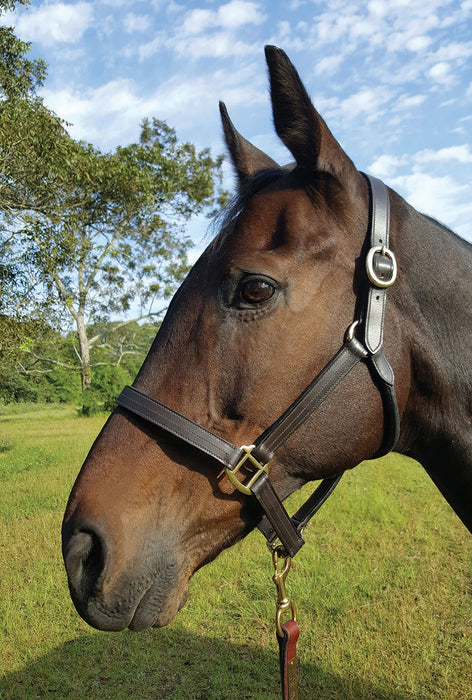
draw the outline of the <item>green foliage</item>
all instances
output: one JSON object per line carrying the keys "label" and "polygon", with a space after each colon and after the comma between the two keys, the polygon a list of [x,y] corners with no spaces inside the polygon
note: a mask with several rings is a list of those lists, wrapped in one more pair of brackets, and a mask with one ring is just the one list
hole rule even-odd
{"label": "green foliage", "polygon": [[[46,72],[46,64],[42,59],[32,60],[27,59],[31,44],[19,40],[15,35],[11,27],[0,25],[0,99],[26,97],[32,94],[37,87],[43,84]],[[15,9],[15,5],[29,6],[28,0],[0,0],[0,15]]]}
{"label": "green foliage", "polygon": [[[220,161],[213,161],[207,150],[197,153],[191,144],[179,144],[174,131],[162,122],[143,123],[141,143],[118,149],[113,154],[103,154],[89,145],[73,143],[55,121],[57,147],[50,150],[44,160],[38,153],[33,157],[36,163],[50,163],[53,172],[31,178],[26,156],[24,172],[17,168],[12,175],[5,167],[5,189],[11,188],[19,197],[16,207],[27,206],[19,214],[4,214],[0,250],[12,274],[4,270],[3,285],[6,290],[13,275],[14,284],[4,296],[9,302],[11,315],[20,305],[22,310],[41,312],[58,323],[72,322],[77,329],[79,368],[84,388],[90,388],[90,353],[97,340],[92,327],[114,316],[129,314],[132,305],[139,307],[138,316],[158,315],[188,270],[187,253],[190,243],[183,231],[183,223],[193,213],[200,212],[211,204],[214,194],[214,177],[219,176]],[[47,194],[42,190],[47,181]]]}
{"label": "green foliage", "polygon": [[[2,242],[9,241],[11,253],[15,252],[15,247],[21,239],[20,232],[23,223],[22,214],[29,220],[36,213],[48,218],[56,219],[60,216],[61,200],[61,190],[70,177],[69,171],[73,166],[71,158],[77,147],[65,130],[63,122],[44,106],[40,99],[19,95],[0,101],[0,201],[1,209],[4,213],[3,220],[4,236]],[[32,266],[34,259],[28,258],[27,262]]]}
{"label": "green foliage", "polygon": [[92,416],[104,412],[108,413],[114,410],[116,406],[116,398],[126,384],[132,383],[134,378],[122,366],[102,365],[95,370],[90,388],[82,393],[81,405],[79,409],[79,415],[86,416]]}

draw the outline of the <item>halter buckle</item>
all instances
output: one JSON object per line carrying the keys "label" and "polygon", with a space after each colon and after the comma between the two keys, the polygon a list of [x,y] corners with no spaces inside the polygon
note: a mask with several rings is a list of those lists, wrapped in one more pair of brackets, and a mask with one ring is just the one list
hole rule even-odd
{"label": "halter buckle", "polygon": [[[268,474],[268,465],[263,465],[252,455],[252,451],[255,447],[255,445],[246,446],[242,445],[240,449],[245,453],[234,468],[225,467],[226,474],[234,487],[242,493],[246,495],[252,495],[251,488],[260,476],[264,473]],[[254,466],[256,470],[250,478],[247,484],[243,484],[236,476],[239,471],[246,463],[248,461],[253,468]]]}
{"label": "halter buckle", "polygon": [[[368,278],[373,285],[379,288],[387,288],[393,285],[397,276],[397,263],[394,253],[384,245],[371,247],[366,256],[366,270]],[[380,255],[383,259],[383,267],[380,271],[376,270],[375,259],[375,255]]]}

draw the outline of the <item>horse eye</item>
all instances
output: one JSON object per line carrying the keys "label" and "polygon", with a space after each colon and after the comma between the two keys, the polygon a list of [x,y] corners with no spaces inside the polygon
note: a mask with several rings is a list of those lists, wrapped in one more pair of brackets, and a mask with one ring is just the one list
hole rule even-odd
{"label": "horse eye", "polygon": [[251,280],[246,282],[241,286],[240,291],[241,299],[248,304],[259,304],[268,301],[273,296],[275,289],[273,285],[266,281],[262,280]]}

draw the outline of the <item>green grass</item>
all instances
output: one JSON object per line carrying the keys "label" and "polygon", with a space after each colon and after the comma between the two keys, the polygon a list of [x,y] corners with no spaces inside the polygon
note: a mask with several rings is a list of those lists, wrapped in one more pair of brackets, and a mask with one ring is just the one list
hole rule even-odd
{"label": "green grass", "polygon": [[[244,698],[267,700],[278,697],[277,657],[273,623],[275,599],[270,557],[259,533],[254,533],[194,575],[188,603],[168,628],[140,633],[102,633],[91,629],[77,616],[70,600],[60,553],[60,525],[67,497],[82,461],[105,418],[78,418],[70,408],[50,407],[14,414],[1,406],[0,421],[0,698],[9,700],[37,698],[106,699],[153,698],[230,700]],[[306,531],[307,544],[296,557],[286,586],[296,604],[301,628],[299,647],[299,700],[353,699],[412,700],[422,699],[471,700],[472,688],[472,538],[416,463],[392,454],[381,461],[365,463],[344,477],[339,487]]]}

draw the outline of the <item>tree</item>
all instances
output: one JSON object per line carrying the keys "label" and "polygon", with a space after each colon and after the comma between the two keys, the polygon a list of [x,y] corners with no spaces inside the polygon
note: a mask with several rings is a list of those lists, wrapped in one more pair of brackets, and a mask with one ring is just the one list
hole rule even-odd
{"label": "tree", "polygon": [[75,370],[77,341],[75,332],[71,332],[65,336],[40,320],[29,320],[21,322],[0,314],[0,402],[54,402],[79,403],[81,415],[90,415],[97,412],[112,410],[117,395],[124,385],[132,382],[147,353],[158,328],[158,323],[102,323],[92,329],[92,333],[100,338],[91,351],[91,364],[93,371],[91,387],[87,392],[82,392],[79,375]]}
{"label": "tree", "polygon": [[[212,206],[221,176],[221,158],[213,159],[207,149],[197,152],[193,145],[179,142],[173,129],[164,122],[155,119],[143,121],[139,141],[105,154],[89,144],[71,139],[63,121],[47,109],[35,91],[45,78],[45,62],[28,60],[29,45],[16,39],[11,28],[0,27],[0,263],[0,312],[20,320],[32,317],[47,320],[47,324],[63,331],[73,327],[77,333],[76,357],[83,389],[91,385],[91,350],[100,343],[100,335],[93,331],[99,323],[114,317],[135,315],[139,318],[157,317],[187,270],[187,253],[190,243],[183,226],[190,216]],[[12,9],[16,0],[0,0],[0,11]]]}
{"label": "tree", "polygon": [[22,273],[24,299],[22,308],[40,307],[74,323],[78,339],[77,353],[83,389],[87,389],[91,382],[90,351],[100,338],[89,330],[101,320],[130,313],[133,304],[137,318],[157,317],[187,270],[187,251],[190,243],[182,228],[189,216],[210,206],[214,201],[215,180],[220,174],[221,159],[213,160],[208,150],[197,152],[192,144],[178,142],[175,131],[159,120],[143,121],[140,141],[106,155],[88,144],[75,142],[63,133],[56,160],[51,159],[50,189],[30,184],[27,172],[20,180],[18,190],[25,189],[25,209],[14,213],[10,211],[3,221],[3,249],[7,252],[9,263]]}
{"label": "tree", "polygon": [[[8,306],[7,300],[13,300],[18,292],[29,285],[27,265],[16,266],[10,253],[14,245],[15,221],[10,220],[25,211],[38,209],[48,213],[51,203],[56,201],[54,189],[62,185],[52,175],[62,171],[57,162],[66,162],[71,143],[65,130],[63,122],[45,107],[35,90],[45,82],[46,64],[42,59],[29,60],[30,44],[19,40],[10,26],[0,26],[0,210],[3,215],[0,221],[1,244],[0,273],[0,311]],[[16,4],[29,5],[28,0],[0,0],[0,15],[14,9]]]}

